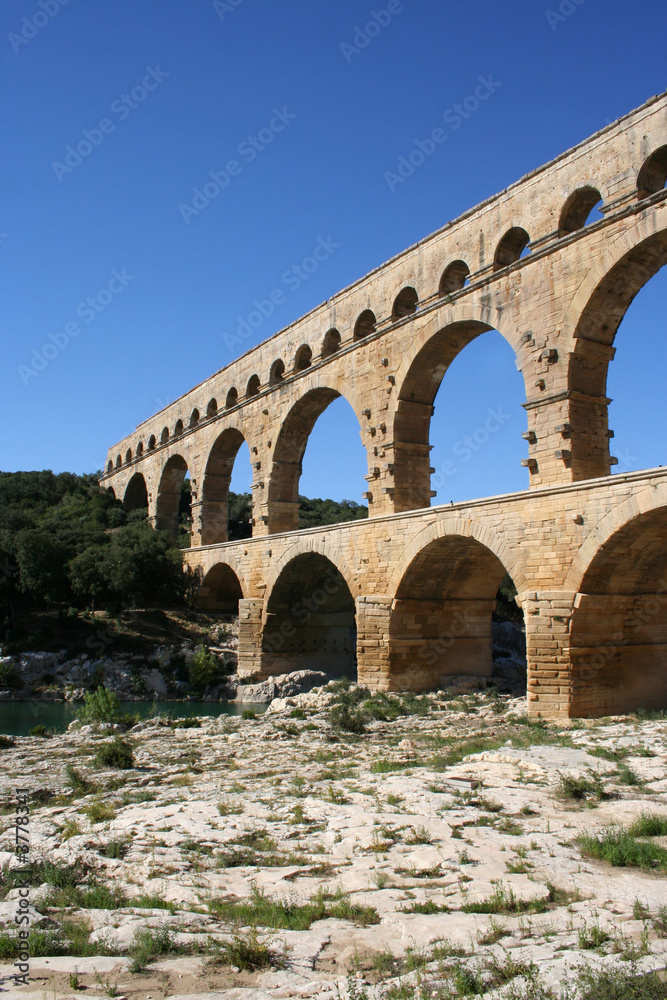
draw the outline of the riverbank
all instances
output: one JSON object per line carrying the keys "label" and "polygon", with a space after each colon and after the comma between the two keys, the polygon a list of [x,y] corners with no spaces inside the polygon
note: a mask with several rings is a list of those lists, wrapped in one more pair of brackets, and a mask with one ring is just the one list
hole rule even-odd
{"label": "riverbank", "polygon": [[[76,996],[83,985],[87,996],[155,997],[217,995],[241,998],[348,996],[409,997],[470,996],[473,982],[486,984],[488,998],[531,979],[554,991],[581,966],[637,973],[667,962],[665,835],[627,835],[630,842],[643,845],[644,867],[613,867],[590,856],[590,845],[613,823],[627,831],[645,814],[667,822],[667,721],[632,717],[563,726],[529,723],[523,701],[494,693],[367,698],[336,686],[274,701],[262,718],[205,718],[188,730],[157,720],[142,723],[122,737],[132,745],[135,766],[126,771],[100,765],[98,753],[115,738],[110,728],[88,727],[47,740],[25,738],[0,751],[7,788],[19,783],[32,789],[31,823],[33,938],[40,953],[31,960],[31,985],[22,996]],[[4,801],[0,953],[7,964],[0,972],[9,986],[12,923],[20,890],[12,888],[10,835],[15,806],[9,793]],[[332,725],[332,704],[344,700],[357,734]]]}

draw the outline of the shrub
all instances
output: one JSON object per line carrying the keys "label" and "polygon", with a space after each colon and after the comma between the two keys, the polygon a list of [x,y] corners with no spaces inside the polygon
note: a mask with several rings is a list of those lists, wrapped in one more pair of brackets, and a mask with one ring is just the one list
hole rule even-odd
{"label": "shrub", "polygon": [[188,669],[188,677],[191,688],[197,691],[202,691],[208,686],[220,680],[223,675],[223,672],[217,659],[206,648],[201,648],[196,651],[191,660]]}
{"label": "shrub", "polygon": [[40,724],[30,729],[28,735],[37,737],[48,738],[52,736],[52,734],[48,732],[46,727]]}
{"label": "shrub", "polygon": [[329,723],[335,729],[341,729],[359,735],[365,732],[366,726],[366,717],[362,711],[353,709],[347,703],[333,706],[329,713]]}
{"label": "shrub", "polygon": [[117,736],[111,742],[103,744],[98,750],[95,756],[96,762],[102,766],[126,770],[134,767],[134,751],[132,745],[128,742]]}
{"label": "shrub", "polygon": [[79,718],[82,723],[111,722],[117,719],[120,707],[118,698],[115,694],[107,690],[103,685],[92,692],[87,692],[84,696],[84,704],[79,713]]}
{"label": "shrub", "polygon": [[643,814],[630,825],[629,832],[633,837],[646,837],[667,836],[667,817],[661,816],[657,814]]}
{"label": "shrub", "polygon": [[181,729],[200,728],[201,724],[200,720],[194,717],[189,717],[171,721],[170,725],[172,729]]}
{"label": "shrub", "polygon": [[601,798],[603,794],[603,785],[600,776],[596,773],[589,769],[588,776],[559,775],[560,786],[559,784],[558,794],[560,798],[580,801],[592,798]]}
{"label": "shrub", "polygon": [[583,832],[578,835],[577,842],[583,854],[596,860],[603,861],[615,867],[634,867],[646,870],[667,869],[667,851],[655,844],[636,840],[630,832],[620,827],[611,826],[596,835]]}
{"label": "shrub", "polygon": [[13,737],[8,736],[0,734],[0,749],[10,748],[15,746],[15,741]]}
{"label": "shrub", "polygon": [[250,709],[245,709],[242,713],[242,719],[247,720],[255,720],[257,717],[255,711]]}
{"label": "shrub", "polygon": [[73,794],[78,795],[86,795],[96,790],[98,786],[86,778],[69,763],[66,767],[66,777],[68,782],[72,789]]}

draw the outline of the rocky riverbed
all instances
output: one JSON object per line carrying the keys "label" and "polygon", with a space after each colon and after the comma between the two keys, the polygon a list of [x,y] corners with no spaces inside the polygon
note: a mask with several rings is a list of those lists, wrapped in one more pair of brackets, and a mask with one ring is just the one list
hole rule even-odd
{"label": "rocky riverbed", "polygon": [[[522,700],[492,692],[367,699],[341,684],[274,701],[262,718],[203,719],[191,729],[154,719],[120,735],[108,726],[80,728],[50,739],[20,738],[0,751],[5,782],[0,920],[0,981],[12,990],[13,924],[21,894],[13,870],[14,787],[30,787],[32,952],[29,985],[20,987],[21,997],[123,996],[128,998],[216,996],[245,1000],[285,997],[554,997],[584,967],[635,975],[667,964],[667,868],[660,852],[667,844],[660,821],[667,824],[667,721],[627,717],[566,726],[530,724]],[[614,867],[590,856],[590,842],[613,824],[627,832],[641,816],[659,818],[629,840],[650,849],[639,867]],[[118,738],[132,745],[135,766],[124,770],[99,763],[99,752]],[[361,732],[354,734],[330,725],[331,705],[345,700]]]}

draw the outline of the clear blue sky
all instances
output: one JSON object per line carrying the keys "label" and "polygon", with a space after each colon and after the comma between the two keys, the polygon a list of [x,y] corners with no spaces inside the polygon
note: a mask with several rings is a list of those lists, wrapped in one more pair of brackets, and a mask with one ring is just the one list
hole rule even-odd
{"label": "clear blue sky", "polygon": [[[1,468],[93,471],[101,467],[108,446],[133,430],[137,423],[233,359],[224,337],[261,297],[280,285],[282,273],[307,255],[319,237],[333,239],[339,247],[243,347],[247,349],[418,239],[665,88],[665,0],[645,0],[640,9],[624,0],[565,0],[572,14],[550,25],[563,0],[402,0],[401,8],[360,53],[343,50],[373,11],[387,10],[386,0],[303,2],[180,0],[68,0],[5,0],[0,11],[0,47],[3,65],[0,242],[3,345]],[[522,387],[510,351],[498,335],[489,334],[469,346],[455,362],[438,396],[432,436],[436,469],[449,460],[457,441],[483,423],[488,407],[504,407],[512,416],[492,439],[438,487],[441,501],[524,487]],[[667,283],[661,273],[640,294],[618,336],[619,357],[609,379],[616,452],[628,469],[664,461],[665,392],[662,371]],[[327,443],[322,466],[311,443],[300,490],[307,495],[360,498],[366,469],[354,418],[340,400],[319,421],[314,434]],[[391,192],[383,175],[475,87],[479,74],[501,83],[493,95],[409,181]],[[242,165],[221,195],[186,223],[179,206],[232,158]],[[73,322],[82,330],[26,384],[18,369]],[[238,146],[270,123],[276,108],[287,118],[283,131],[253,159]],[[77,164],[65,151],[83,140],[87,129],[92,152]],[[99,310],[91,322],[78,306],[92,295]],[[247,468],[233,479],[237,488],[247,485]],[[630,348],[641,337],[644,361]]]}

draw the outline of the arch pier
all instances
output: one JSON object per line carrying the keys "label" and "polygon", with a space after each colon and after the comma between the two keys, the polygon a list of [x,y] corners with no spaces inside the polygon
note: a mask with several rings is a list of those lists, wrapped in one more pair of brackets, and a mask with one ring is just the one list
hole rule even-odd
{"label": "arch pier", "polygon": [[[372,688],[425,690],[458,673],[490,673],[491,620],[499,581],[508,573],[517,588],[526,628],[529,712],[544,715],[603,714],[640,706],[667,707],[665,473],[662,468],[610,476],[617,462],[610,449],[607,374],[619,325],[636,294],[667,261],[667,93],[631,112],[393,258],[224,368],[149,419],[108,451],[100,483],[133,510],[147,506],[152,525],[177,538],[181,484],[190,475],[192,530],[186,561],[202,576],[201,600],[213,610],[239,606],[241,672],[263,676],[304,664],[343,664]],[[526,491],[449,506],[432,506],[431,419],[436,393],[447,394],[449,366],[473,339],[496,329],[510,346],[523,379],[527,428],[515,428],[524,449]],[[298,487],[302,461],[314,423],[332,401],[343,396],[355,412],[368,469],[363,486],[369,520],[305,531],[298,530]],[[232,468],[243,441],[251,454],[252,538],[228,542],[227,501]],[[334,596],[327,594],[325,582],[343,580]]]}

